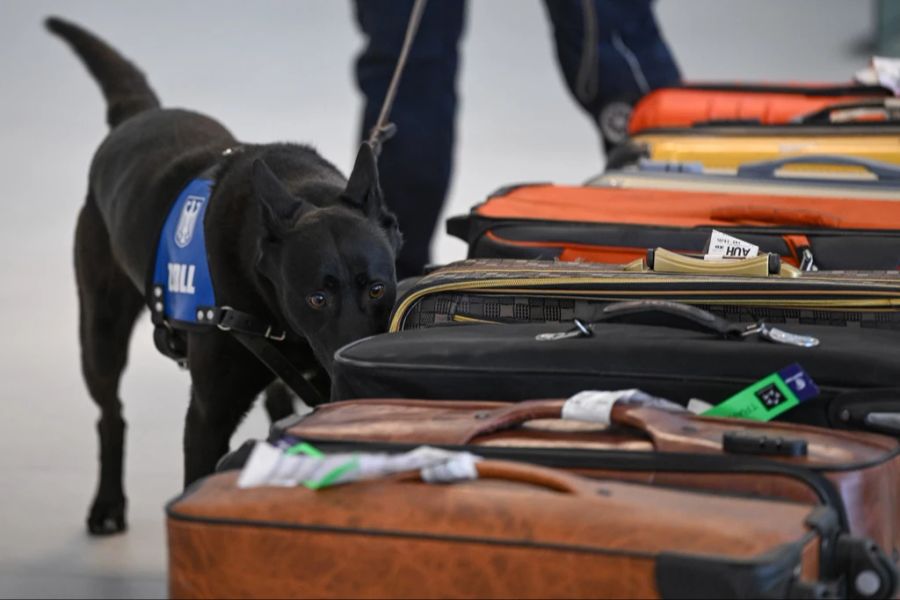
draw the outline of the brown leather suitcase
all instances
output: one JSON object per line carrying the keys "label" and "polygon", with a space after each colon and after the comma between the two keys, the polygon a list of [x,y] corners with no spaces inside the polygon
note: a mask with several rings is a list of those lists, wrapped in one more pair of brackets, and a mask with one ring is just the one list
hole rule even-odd
{"label": "brown leather suitcase", "polygon": [[566,400],[538,400],[515,403],[493,402],[397,400],[351,400],[321,406],[309,415],[291,417],[276,424],[272,435],[286,434],[328,449],[350,442],[353,448],[374,450],[396,449],[398,444],[464,447],[481,455],[519,459],[570,469],[585,475],[661,485],[730,492],[832,505],[851,534],[873,538],[896,562],[900,559],[900,444],[896,439],[882,435],[841,431],[792,424],[703,417],[646,406],[635,401],[614,403],[609,417],[610,429],[599,423],[561,417]]}
{"label": "brown leather suitcase", "polygon": [[314,491],[301,486],[237,488],[235,473],[219,473],[199,482],[168,506],[169,579],[172,598],[221,598],[225,597],[400,598],[470,597],[485,598],[769,598],[841,596],[854,588],[851,582],[860,580],[869,597],[885,597],[895,588],[895,572],[882,562],[873,568],[888,572],[888,581],[881,579],[860,556],[870,556],[874,544],[837,535],[833,511],[804,504],[663,489],[638,484],[590,480],[560,471],[521,463],[485,460],[477,463],[477,480],[440,485],[422,483],[416,473],[341,485]]}

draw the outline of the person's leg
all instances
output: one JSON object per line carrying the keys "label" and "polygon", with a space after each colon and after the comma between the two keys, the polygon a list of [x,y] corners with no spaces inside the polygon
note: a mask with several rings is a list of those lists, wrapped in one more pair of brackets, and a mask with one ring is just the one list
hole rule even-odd
{"label": "person's leg", "polygon": [[[452,156],[457,98],[456,77],[458,62],[458,45],[464,25],[464,0],[440,0],[428,2],[401,81],[389,120],[397,125],[397,134],[384,143],[379,162],[381,182],[387,204],[397,216],[405,240],[397,261],[398,278],[419,274],[429,260],[431,239],[446,196],[452,169]],[[356,63],[357,83],[366,100],[361,134],[362,140],[367,138],[378,116],[401,49],[413,0],[355,0],[357,20],[369,42]]]}
{"label": "person's leg", "polygon": [[593,0],[597,37],[597,70],[590,74],[597,77],[596,94],[586,97],[578,91],[579,69],[581,65],[584,36],[584,13],[582,0],[544,0],[553,25],[558,61],[569,89],[579,103],[597,124],[607,150],[624,138],[630,106],[651,89],[680,84],[680,74],[671,52],[662,37],[653,13],[651,0]]}

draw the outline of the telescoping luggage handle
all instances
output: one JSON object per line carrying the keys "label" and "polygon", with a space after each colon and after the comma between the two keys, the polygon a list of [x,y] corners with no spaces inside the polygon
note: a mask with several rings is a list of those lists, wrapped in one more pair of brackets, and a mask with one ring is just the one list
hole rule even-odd
{"label": "telescoping luggage handle", "polygon": [[801,165],[844,166],[858,167],[867,171],[881,181],[900,181],[900,167],[884,162],[848,156],[832,155],[805,155],[785,157],[773,160],[749,163],[739,166],[736,173],[738,178],[759,179],[768,180],[775,179],[778,170],[788,166]]}
{"label": "telescoping luggage handle", "polygon": [[592,325],[603,322],[626,322],[636,324],[677,328],[712,334],[723,339],[738,340],[756,337],[772,342],[810,348],[817,346],[820,342],[817,338],[788,332],[771,326],[761,321],[751,325],[734,323],[694,306],[663,300],[641,300],[613,303],[604,307],[596,320],[589,325],[575,318],[573,328],[564,332],[551,332],[539,334],[534,338],[538,341],[553,341],[570,338],[591,337],[594,333]]}

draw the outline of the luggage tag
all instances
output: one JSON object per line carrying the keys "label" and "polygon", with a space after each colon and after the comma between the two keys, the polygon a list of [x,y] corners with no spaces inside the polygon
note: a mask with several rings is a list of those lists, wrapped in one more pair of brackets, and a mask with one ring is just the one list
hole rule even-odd
{"label": "luggage tag", "polygon": [[705,254],[703,258],[705,260],[742,259],[753,258],[757,256],[759,252],[759,247],[755,245],[740,239],[717,230],[713,229],[706,247]]}
{"label": "luggage tag", "polygon": [[447,483],[469,479],[476,479],[478,475],[475,463],[481,458],[467,452],[457,452],[426,446],[420,446],[408,452],[397,454],[371,453],[345,453],[325,454],[306,442],[293,443],[288,439],[275,445],[260,443],[255,445],[239,477],[237,484],[239,488],[266,486],[290,487],[302,485],[313,491],[340,484],[367,479],[373,479],[412,470],[418,470],[422,479],[428,483]]}
{"label": "luggage tag", "polygon": [[819,395],[820,391],[812,379],[799,364],[795,363],[756,382],[710,409],[703,412],[702,416],[738,418],[762,421],[768,421],[802,403]]}
{"label": "luggage tag", "polygon": [[855,79],[860,83],[867,85],[879,85],[890,90],[896,95],[900,95],[900,59],[888,57],[872,56],[869,66],[859,71],[855,75]]}

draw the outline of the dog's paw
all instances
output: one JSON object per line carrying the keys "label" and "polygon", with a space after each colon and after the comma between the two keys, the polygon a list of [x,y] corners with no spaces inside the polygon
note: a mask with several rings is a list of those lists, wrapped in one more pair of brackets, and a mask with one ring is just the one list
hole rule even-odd
{"label": "dog's paw", "polygon": [[98,498],[94,503],[87,518],[87,525],[88,531],[91,535],[102,536],[110,535],[124,532],[127,528],[125,513],[125,500],[123,499],[111,502],[105,501]]}

